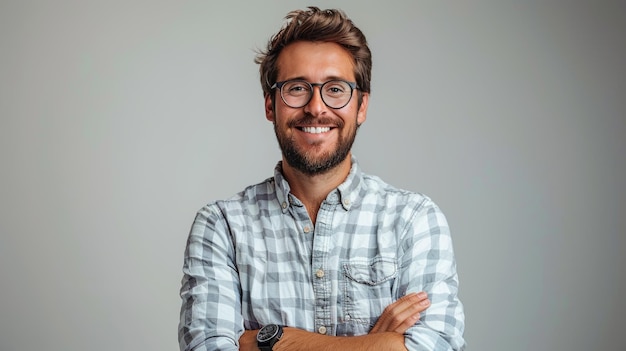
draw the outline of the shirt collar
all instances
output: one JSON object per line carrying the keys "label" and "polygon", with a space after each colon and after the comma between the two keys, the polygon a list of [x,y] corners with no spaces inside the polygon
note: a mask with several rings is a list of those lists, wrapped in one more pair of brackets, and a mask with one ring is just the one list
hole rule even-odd
{"label": "shirt collar", "polygon": [[[358,199],[358,195],[363,183],[363,174],[355,157],[351,157],[351,168],[349,173],[343,183],[329,193],[325,201],[331,203],[341,203],[342,207],[347,211],[353,206]],[[290,194],[290,187],[282,172],[282,161],[279,161],[274,170],[274,174],[276,193],[277,198],[284,214],[287,211],[290,204],[302,205],[294,196]]]}

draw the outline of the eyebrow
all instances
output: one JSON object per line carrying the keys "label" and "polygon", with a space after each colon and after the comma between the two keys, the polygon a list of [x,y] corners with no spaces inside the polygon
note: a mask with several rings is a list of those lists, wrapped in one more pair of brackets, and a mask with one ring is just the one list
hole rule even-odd
{"label": "eyebrow", "polygon": [[[339,80],[352,81],[352,80],[338,76],[337,76],[331,75],[333,76],[328,76],[321,82],[319,83],[335,80]],[[302,80],[306,81],[310,83],[315,83],[317,82],[312,82],[307,79],[303,76],[298,76],[296,77],[288,78],[281,81],[298,80]]]}

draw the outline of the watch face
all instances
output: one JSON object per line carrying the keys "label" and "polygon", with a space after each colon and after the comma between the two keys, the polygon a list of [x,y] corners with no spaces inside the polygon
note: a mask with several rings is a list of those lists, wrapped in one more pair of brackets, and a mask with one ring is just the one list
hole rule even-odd
{"label": "watch face", "polygon": [[271,339],[277,334],[279,329],[278,325],[272,324],[268,325],[267,325],[260,329],[257,335],[257,339],[259,342],[263,342],[267,341]]}

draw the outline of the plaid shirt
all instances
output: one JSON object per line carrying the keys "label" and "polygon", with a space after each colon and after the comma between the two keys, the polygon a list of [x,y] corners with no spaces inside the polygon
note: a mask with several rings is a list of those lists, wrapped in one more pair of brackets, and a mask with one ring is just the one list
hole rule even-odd
{"label": "plaid shirt", "polygon": [[245,329],[257,329],[264,325],[273,323],[325,334],[346,336],[367,334],[387,306],[407,293],[426,290],[432,305],[421,314],[421,320],[406,331],[405,343],[408,350],[463,350],[464,311],[457,296],[458,281],[451,239],[446,219],[437,206],[426,196],[393,188],[376,177],[363,174],[353,157],[351,170],[345,182],[329,194],[319,209],[316,223],[312,223],[304,206],[290,191],[289,185],[282,175],[280,161],[275,170],[275,176],[248,188],[231,199],[210,204],[199,210],[191,229],[185,253],[181,294],[182,302],[179,336],[180,350],[238,350],[238,339]]}

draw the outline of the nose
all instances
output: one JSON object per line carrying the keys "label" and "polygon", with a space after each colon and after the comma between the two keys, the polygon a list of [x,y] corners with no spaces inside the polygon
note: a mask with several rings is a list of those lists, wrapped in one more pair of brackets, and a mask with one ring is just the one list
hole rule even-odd
{"label": "nose", "polygon": [[326,110],[326,106],[321,96],[321,86],[314,86],[312,91],[312,95],[310,100],[304,107],[304,111],[314,116],[317,116],[321,114]]}

